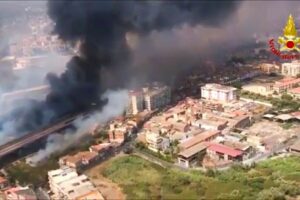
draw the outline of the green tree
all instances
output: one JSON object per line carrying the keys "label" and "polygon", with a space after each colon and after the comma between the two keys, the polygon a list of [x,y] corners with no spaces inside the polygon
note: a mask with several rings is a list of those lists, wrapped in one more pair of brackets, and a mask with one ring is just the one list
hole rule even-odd
{"label": "green tree", "polygon": [[285,196],[284,193],[281,192],[280,189],[272,187],[272,188],[266,190],[262,190],[262,191],[258,193],[257,200],[285,200]]}
{"label": "green tree", "polygon": [[290,95],[285,93],[285,95],[284,93],[281,97],[282,100],[285,100],[289,101],[293,99],[294,98]]}
{"label": "green tree", "polygon": [[146,149],[146,146],[143,142],[139,141],[135,143],[135,147],[138,149]]}

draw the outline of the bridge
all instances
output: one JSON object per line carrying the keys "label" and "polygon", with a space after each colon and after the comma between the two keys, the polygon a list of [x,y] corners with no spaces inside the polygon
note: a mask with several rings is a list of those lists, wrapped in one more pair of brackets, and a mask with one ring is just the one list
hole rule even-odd
{"label": "bridge", "polygon": [[16,151],[21,148],[29,145],[33,143],[38,140],[45,138],[51,134],[56,132],[72,124],[72,123],[79,115],[77,114],[59,121],[59,122],[49,125],[40,130],[33,132],[27,134],[19,138],[13,140],[5,144],[0,146],[0,158],[5,156]]}

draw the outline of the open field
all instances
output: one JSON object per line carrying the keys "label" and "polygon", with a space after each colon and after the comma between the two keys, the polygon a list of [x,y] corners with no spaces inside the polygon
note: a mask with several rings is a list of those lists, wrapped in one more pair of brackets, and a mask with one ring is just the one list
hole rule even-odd
{"label": "open field", "polygon": [[86,171],[85,173],[91,180],[99,190],[105,198],[106,199],[112,199],[124,200],[126,196],[125,195],[122,191],[122,190],[117,184],[113,182],[109,179],[103,176],[101,172],[106,168],[109,163],[116,159],[119,159],[124,155],[120,154],[118,155],[110,160],[110,161],[103,162],[102,164],[96,166],[91,169]]}
{"label": "open field", "polygon": [[122,189],[128,199],[256,199],[283,199],[289,196],[295,196],[300,195],[300,157],[291,157],[274,160],[269,160],[258,165],[251,169],[245,169],[239,166],[236,166],[229,170],[222,172],[217,172],[209,171],[205,174],[198,171],[182,171],[171,169],[164,169],[156,165],[135,156],[128,156],[124,155],[110,160],[90,170],[88,174],[93,176],[94,182],[98,178],[103,180],[103,176],[118,184]]}

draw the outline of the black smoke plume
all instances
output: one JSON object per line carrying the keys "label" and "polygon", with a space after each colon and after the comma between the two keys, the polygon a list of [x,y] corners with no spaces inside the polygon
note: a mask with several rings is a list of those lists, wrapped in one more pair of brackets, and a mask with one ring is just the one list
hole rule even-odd
{"label": "black smoke plume", "polygon": [[[8,116],[6,121],[13,121],[17,122],[16,131],[20,132],[24,132],[36,129],[60,117],[72,112],[84,110],[90,108],[91,104],[98,104],[101,108],[106,102],[99,102],[99,96],[106,90],[126,87],[128,82],[136,73],[130,70],[131,60],[131,53],[125,37],[126,33],[131,32],[136,33],[142,36],[149,34],[152,31],[159,31],[168,29],[185,24],[193,26],[199,24],[206,26],[217,26],[223,23],[235,10],[239,3],[234,1],[188,1],[184,0],[180,1],[94,1],[50,0],[48,3],[48,13],[50,17],[55,23],[54,34],[58,34],[61,39],[74,45],[79,44],[79,51],[78,55],[72,58],[67,65],[65,72],[59,77],[53,74],[49,74],[47,78],[51,87],[51,91],[47,98],[44,102],[32,103],[25,109],[18,109],[15,113]],[[16,120],[15,117],[21,117],[23,120]]]}

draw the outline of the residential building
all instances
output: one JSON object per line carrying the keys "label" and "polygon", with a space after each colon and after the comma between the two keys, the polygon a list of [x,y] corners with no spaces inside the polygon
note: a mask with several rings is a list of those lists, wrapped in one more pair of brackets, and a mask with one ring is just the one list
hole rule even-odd
{"label": "residential building", "polygon": [[164,87],[156,87],[149,89],[151,88],[144,88],[144,104],[146,109],[150,111],[153,110],[164,107],[165,106],[169,104],[171,100],[171,91],[170,87],[166,86],[162,86]]}
{"label": "residential building", "polygon": [[66,167],[61,167],[60,169],[49,171],[48,174],[49,186],[52,193],[57,197],[59,196],[59,184],[65,181],[73,178],[78,176],[78,175],[75,169],[64,166]]}
{"label": "residential building", "polygon": [[115,130],[110,130],[109,133],[109,142],[112,143],[117,143],[122,144],[126,139],[128,134],[126,130],[123,130],[117,129]]}
{"label": "residential building", "polygon": [[189,167],[198,165],[201,160],[204,156],[206,152],[207,145],[204,143],[199,143],[195,145],[178,153],[178,164],[184,167]]}
{"label": "residential building", "polygon": [[206,111],[211,112],[216,111],[223,112],[224,110],[223,106],[221,105],[223,104],[212,102],[203,102],[202,107],[203,111]]}
{"label": "residential building", "polygon": [[189,138],[186,140],[180,143],[178,146],[181,150],[187,149],[193,146],[203,142],[207,142],[212,140],[216,138],[222,132],[218,131],[207,131],[200,133],[193,137]]}
{"label": "residential building", "polygon": [[279,66],[275,64],[267,63],[263,63],[259,65],[260,68],[264,73],[269,74],[276,73],[280,72],[280,66]]}
{"label": "residential building", "polygon": [[288,94],[295,98],[296,98],[300,99],[300,87],[296,87],[298,88],[294,88],[287,91]]}
{"label": "residential building", "polygon": [[90,181],[86,175],[78,175],[76,171],[75,170],[70,168],[65,167],[60,169],[54,170],[48,172],[49,183],[50,189],[53,194],[53,199],[62,199],[66,200],[70,199],[79,200],[91,199],[95,199],[99,200],[104,199],[102,195],[101,194]]}
{"label": "residential building", "polygon": [[217,84],[211,83],[213,84],[206,84],[205,86],[201,87],[201,95],[203,99],[211,100],[215,100],[225,102],[232,101],[237,99],[237,89],[233,87]]}
{"label": "residential building", "polygon": [[242,129],[246,127],[251,125],[251,116],[247,115],[240,115],[242,116],[238,116],[231,120],[231,122],[229,126],[233,127],[231,128]]}
{"label": "residential building", "polygon": [[93,145],[89,148],[90,153],[91,152],[94,152],[100,155],[104,154],[104,153],[113,148],[113,145],[110,143],[99,143],[101,144]]}
{"label": "residential building", "polygon": [[98,160],[99,156],[98,153],[87,151],[82,151],[84,152],[80,152],[74,155],[68,155],[63,157],[59,159],[59,162],[60,166],[67,166],[71,168],[73,168],[77,170],[81,170],[82,168],[86,167],[92,163]]}
{"label": "residential building", "polygon": [[300,78],[296,78],[288,77],[286,78],[285,78],[275,82],[275,84],[273,86],[273,90],[277,92],[278,93],[280,93],[288,91],[290,89],[297,87],[300,83]]}
{"label": "residential building", "polygon": [[6,199],[7,200],[37,200],[37,198],[36,194],[31,188],[27,187],[15,187],[4,191]]}
{"label": "residential building", "polygon": [[231,141],[225,140],[225,141],[221,143],[224,144],[224,145],[235,149],[243,152],[243,160],[247,159],[253,155],[254,154],[254,150],[252,146],[245,142]]}
{"label": "residential building", "polygon": [[290,76],[295,77],[299,74],[300,74],[300,62],[299,60],[295,60],[290,63],[284,63],[283,62],[281,71],[282,75],[286,76]]}
{"label": "residential building", "polygon": [[201,120],[197,120],[196,123],[198,123],[201,129],[202,128],[206,130],[211,130],[215,131],[219,130],[223,130],[226,126],[228,122],[229,121],[224,120],[212,119],[199,119]]}
{"label": "residential building", "polygon": [[144,108],[143,102],[144,104],[143,99],[144,101],[143,93],[139,91],[130,91],[129,94],[129,105],[128,105],[126,110],[126,114],[130,115],[131,114],[135,115],[136,114],[142,111],[143,111],[143,106]]}
{"label": "residential building", "polygon": [[247,91],[252,93],[259,94],[265,96],[272,95],[273,93],[273,89],[272,84],[267,83],[263,84],[265,83],[256,83],[252,84],[248,84],[243,86],[242,89],[243,91]]}
{"label": "residential building", "polygon": [[224,160],[241,161],[243,158],[243,152],[239,150],[235,149],[231,147],[226,146],[222,144],[212,143],[212,145],[211,143],[207,149],[207,154],[212,157],[215,157],[219,159]]}
{"label": "residential building", "polygon": [[153,132],[147,132],[146,135],[146,140],[149,149],[156,152],[160,151],[164,151],[165,150],[170,146],[170,142],[168,138],[164,138],[157,133]]}
{"label": "residential building", "polygon": [[73,178],[60,183],[59,186],[59,197],[60,197],[67,200],[69,199],[80,200],[91,199],[104,200],[103,196],[101,194],[89,180],[87,176],[85,175],[81,175]]}

